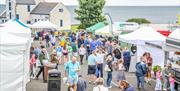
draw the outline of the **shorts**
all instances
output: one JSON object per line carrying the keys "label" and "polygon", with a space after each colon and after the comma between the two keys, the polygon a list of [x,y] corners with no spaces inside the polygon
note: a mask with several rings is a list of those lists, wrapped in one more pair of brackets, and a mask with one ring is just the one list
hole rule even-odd
{"label": "shorts", "polygon": [[77,52],[73,52],[74,57],[75,56],[78,56],[78,53]]}
{"label": "shorts", "polygon": [[94,74],[95,76],[96,70],[96,65],[88,65],[88,75],[93,75]]}
{"label": "shorts", "polygon": [[61,52],[57,52],[57,57],[61,57],[62,55],[62,53]]}
{"label": "shorts", "polygon": [[78,80],[78,76],[77,78],[68,77],[68,82],[71,86],[77,84]]}

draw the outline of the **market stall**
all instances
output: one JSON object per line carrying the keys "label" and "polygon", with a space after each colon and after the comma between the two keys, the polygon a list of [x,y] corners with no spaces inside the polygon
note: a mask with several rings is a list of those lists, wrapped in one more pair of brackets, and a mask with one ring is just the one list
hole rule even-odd
{"label": "market stall", "polygon": [[108,24],[107,26],[106,26],[95,31],[95,34],[99,35],[108,36],[113,36],[114,35],[115,36],[116,34],[116,36],[120,34],[121,34],[122,30],[121,32],[114,24],[113,27],[113,35],[112,34],[109,29],[110,29]]}
{"label": "market stall", "polygon": [[49,21],[39,21],[29,26],[30,28],[43,29],[57,29],[58,27],[58,26],[54,24]]}
{"label": "market stall", "polygon": [[175,77],[175,89],[178,91],[180,90],[180,29],[178,29],[174,30],[168,37],[167,36],[166,43],[163,47],[163,48],[165,52],[165,63],[171,63],[172,65],[173,70]]}
{"label": "market stall", "polygon": [[142,27],[138,29],[133,32],[127,34],[121,35],[120,34],[119,39],[120,41],[132,44],[135,44],[137,47],[137,57],[136,62],[131,63],[130,71],[133,72],[135,71],[135,63],[138,61],[140,61],[140,57],[142,56],[144,52],[150,52],[151,55],[153,59],[153,65],[158,65],[163,66],[164,64],[164,53],[161,47],[161,45],[165,43],[165,41],[166,37],[162,35],[152,28],[150,27]]}
{"label": "market stall", "polygon": [[30,81],[29,74],[29,57],[31,41],[31,33],[30,29],[23,24],[23,23],[18,20],[11,20],[1,26],[0,29],[0,69],[0,91],[14,91],[12,90],[16,89],[16,91],[25,91],[26,84]]}

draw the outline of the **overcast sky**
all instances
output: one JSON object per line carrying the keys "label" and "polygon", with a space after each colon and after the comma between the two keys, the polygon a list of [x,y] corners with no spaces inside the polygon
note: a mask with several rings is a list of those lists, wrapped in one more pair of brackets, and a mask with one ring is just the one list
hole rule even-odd
{"label": "overcast sky", "polygon": [[[106,5],[110,5],[114,6],[112,5],[128,6],[180,6],[180,0],[105,0],[107,1],[106,4]],[[60,1],[64,3],[66,5],[75,5],[79,4],[77,2],[77,0],[45,0],[48,1]],[[0,0],[0,4],[5,3],[5,0]]]}

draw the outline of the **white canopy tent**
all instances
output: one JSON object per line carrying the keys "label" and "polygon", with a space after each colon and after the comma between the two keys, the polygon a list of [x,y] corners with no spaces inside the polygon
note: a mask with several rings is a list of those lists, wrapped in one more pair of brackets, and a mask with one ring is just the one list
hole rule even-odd
{"label": "white canopy tent", "polygon": [[[108,24],[107,26],[106,26],[95,31],[95,35],[96,34],[107,36],[112,36],[112,34],[109,29],[110,29]],[[114,24],[113,27],[113,31],[114,35],[118,35],[121,34],[121,30],[120,32],[119,30]]]}
{"label": "white canopy tent", "polygon": [[46,28],[49,29],[47,28],[51,29],[52,28],[53,29],[57,29],[58,27],[58,26],[54,24],[49,21],[39,21],[35,23],[34,24],[29,26],[31,28],[41,28],[41,29]]}
{"label": "white canopy tent", "polygon": [[132,32],[128,34],[120,35],[119,38],[120,40],[128,43],[134,44],[145,45],[145,42],[158,43],[158,44],[160,43],[164,43],[166,38],[166,37],[162,35],[152,28],[150,27],[142,27],[138,29],[133,32]]}
{"label": "white canopy tent", "polygon": [[25,27],[25,25],[18,20],[11,20],[1,26],[0,29],[0,60],[1,64],[0,64],[2,68],[0,70],[0,88],[1,86],[0,91],[14,91],[12,90],[21,91],[25,91],[25,87],[27,82],[30,80],[29,75],[29,56],[31,41],[31,32],[29,28]]}
{"label": "white canopy tent", "polygon": [[180,39],[180,28],[175,30],[168,36],[168,37],[176,39]]}
{"label": "white canopy tent", "polygon": [[[161,48],[157,47],[158,46],[160,46],[165,43],[166,37],[162,35],[152,28],[150,27],[142,27],[137,30],[131,33],[122,35],[119,36],[119,40],[127,43],[136,44],[137,46],[137,61],[139,61],[141,56],[142,56],[144,52],[149,52],[151,55],[153,59],[153,65],[157,65],[164,66],[164,52]],[[130,71],[134,72],[135,70],[135,63],[130,62],[134,65],[131,65]],[[154,45],[158,45],[156,46]],[[150,44],[147,44],[148,43]]]}
{"label": "white canopy tent", "polygon": [[9,33],[19,36],[24,37],[28,38],[26,37],[32,37],[30,36],[31,32],[30,28],[24,24],[20,21],[16,19],[17,20],[10,20],[7,22],[1,25],[6,26],[8,26],[3,28],[7,28],[8,33]]}

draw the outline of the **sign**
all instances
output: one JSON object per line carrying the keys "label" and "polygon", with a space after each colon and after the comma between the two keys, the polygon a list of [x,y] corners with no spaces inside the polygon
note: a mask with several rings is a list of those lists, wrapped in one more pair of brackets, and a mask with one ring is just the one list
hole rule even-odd
{"label": "sign", "polygon": [[139,24],[132,22],[115,22],[115,26],[121,31],[125,31],[123,30],[128,31],[133,31],[139,28]]}
{"label": "sign", "polygon": [[178,24],[180,27],[180,14],[178,14]]}

